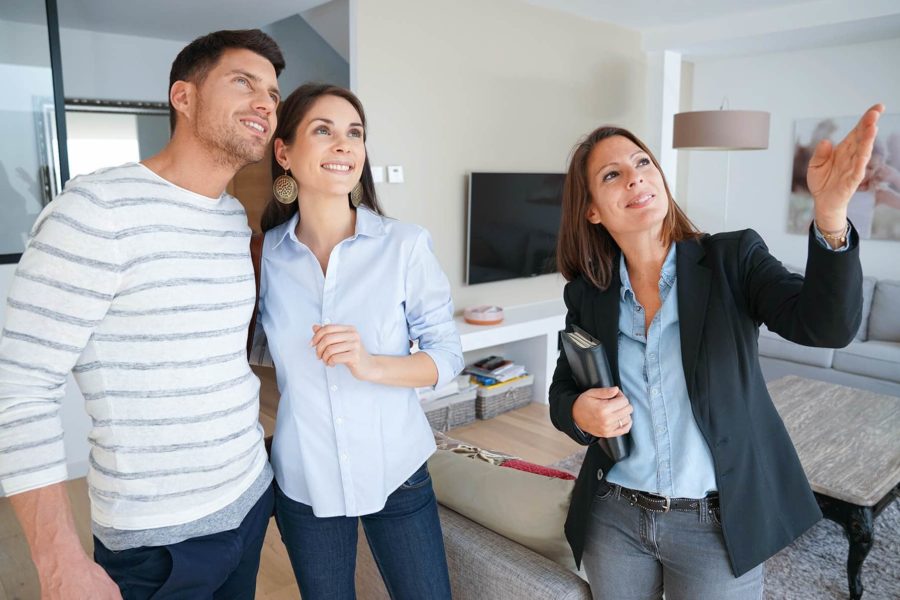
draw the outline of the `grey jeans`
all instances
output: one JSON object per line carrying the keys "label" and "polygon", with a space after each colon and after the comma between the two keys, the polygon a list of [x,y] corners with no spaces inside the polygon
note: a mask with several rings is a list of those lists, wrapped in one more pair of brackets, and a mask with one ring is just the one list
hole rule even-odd
{"label": "grey jeans", "polygon": [[760,600],[763,596],[763,564],[737,578],[733,576],[721,529],[715,514],[706,510],[705,501],[700,511],[691,513],[674,511],[666,513],[650,511],[630,504],[628,499],[621,496],[617,487],[595,497],[590,514],[585,548],[582,561],[589,580],[594,600],[659,600],[665,595],[666,600]]}

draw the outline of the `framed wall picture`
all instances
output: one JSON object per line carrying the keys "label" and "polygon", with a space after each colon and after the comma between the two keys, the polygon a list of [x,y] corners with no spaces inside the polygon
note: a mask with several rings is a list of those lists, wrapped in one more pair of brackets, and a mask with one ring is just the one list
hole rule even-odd
{"label": "framed wall picture", "polygon": [[[848,216],[858,231],[862,239],[900,240],[900,114],[884,114],[879,121],[879,131],[870,161],[867,166],[865,178],[852,198],[848,207]],[[813,217],[813,201],[806,183],[806,173],[809,161],[817,144],[822,140],[829,139],[836,145],[859,121],[857,117],[842,117],[802,119],[795,121],[792,175],[788,209],[788,231],[792,233],[805,234]]]}

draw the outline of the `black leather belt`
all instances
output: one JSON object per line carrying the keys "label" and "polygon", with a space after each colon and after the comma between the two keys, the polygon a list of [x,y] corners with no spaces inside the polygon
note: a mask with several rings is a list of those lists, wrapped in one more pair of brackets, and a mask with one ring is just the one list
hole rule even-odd
{"label": "black leather belt", "polygon": [[704,499],[680,498],[674,498],[656,495],[623,487],[602,479],[598,491],[604,495],[609,491],[615,492],[628,501],[633,506],[638,506],[650,511],[666,513],[670,511],[691,512],[697,512],[701,510],[704,502],[708,511],[719,511],[719,501],[718,494],[711,494]]}

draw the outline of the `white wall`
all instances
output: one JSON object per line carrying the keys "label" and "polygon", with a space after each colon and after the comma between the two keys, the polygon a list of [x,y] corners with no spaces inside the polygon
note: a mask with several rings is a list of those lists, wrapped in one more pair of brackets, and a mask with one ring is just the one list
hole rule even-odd
{"label": "white wall", "polygon": [[329,83],[346,87],[350,84],[350,75],[348,63],[301,15],[294,15],[261,28],[276,41],[281,49],[286,62],[286,67],[279,77],[279,86],[285,99],[297,86],[310,81]]}
{"label": "white wall", "polygon": [[350,63],[349,0],[331,0],[325,3],[301,12],[300,15],[346,62]]}
{"label": "white wall", "polygon": [[71,97],[154,101],[167,102],[169,73],[173,60],[188,41],[176,41],[61,28],[60,37],[65,96]]}
{"label": "white wall", "polygon": [[379,195],[389,215],[427,227],[434,237],[436,253],[451,282],[456,309],[478,303],[510,305],[560,298],[563,278],[555,275],[472,286],[464,286],[465,234],[465,180],[468,171],[564,172],[568,155],[578,138],[604,123],[617,123],[645,135],[646,107],[644,92],[646,70],[638,33],[535,7],[517,0],[446,0],[423,2],[412,0],[384,0],[355,3],[355,82],[369,119],[369,152],[374,165],[397,164],[405,166],[405,184],[379,184]]}
{"label": "white wall", "polygon": [[[168,79],[172,61],[187,42],[176,41],[61,28],[60,37],[64,92],[67,97],[167,102],[168,97]],[[12,63],[49,66],[46,27],[42,26],[0,20],[0,48],[4,57]]]}
{"label": "white wall", "polygon": [[[723,227],[722,214],[725,185],[726,153],[691,151],[687,177],[687,214],[702,228],[709,231],[752,227],[762,235],[774,255],[784,262],[797,265],[806,264],[806,236],[786,233],[786,227],[795,119],[858,115],[875,102],[884,102],[889,112],[900,113],[900,84],[895,57],[900,56],[900,38],[863,44],[767,54],[740,58],[696,61],[693,70],[692,106],[681,108],[697,110],[717,109],[724,95],[728,97],[730,108],[771,111],[770,147],[767,151],[731,152],[730,184],[728,190],[728,222]],[[900,278],[900,241],[865,240],[860,247],[864,274],[880,277]]]}

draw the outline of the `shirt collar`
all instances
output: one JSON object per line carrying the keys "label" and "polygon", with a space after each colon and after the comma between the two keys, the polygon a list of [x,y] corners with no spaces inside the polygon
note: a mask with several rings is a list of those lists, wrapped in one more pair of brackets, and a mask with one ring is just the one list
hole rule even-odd
{"label": "shirt collar", "polygon": [[[366,207],[361,206],[356,209],[357,216],[356,220],[355,233],[350,239],[354,239],[361,235],[369,237],[379,237],[386,234],[386,230],[383,216],[376,214]],[[285,238],[290,237],[295,243],[300,243],[296,236],[296,227],[299,221],[299,212],[295,212],[289,220],[273,229],[273,236],[276,241],[273,246],[273,250],[277,248],[284,240]]]}
{"label": "shirt collar", "polygon": [[289,220],[273,229],[273,238],[276,240],[273,246],[273,250],[279,246],[288,235],[296,241],[295,231],[299,218],[299,213],[295,212]]}
{"label": "shirt collar", "polygon": [[[676,276],[676,252],[677,244],[672,243],[664,261],[661,272],[660,287],[664,285],[671,287],[674,283]],[[625,300],[627,292],[634,295],[627,269],[624,254],[620,253],[619,272],[621,282],[620,293],[620,299]]]}
{"label": "shirt collar", "polygon": [[375,213],[365,206],[359,206],[357,209],[356,230],[354,238],[360,235],[371,237],[380,237],[386,235],[385,221],[385,217]]}

